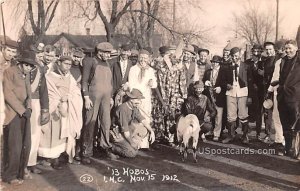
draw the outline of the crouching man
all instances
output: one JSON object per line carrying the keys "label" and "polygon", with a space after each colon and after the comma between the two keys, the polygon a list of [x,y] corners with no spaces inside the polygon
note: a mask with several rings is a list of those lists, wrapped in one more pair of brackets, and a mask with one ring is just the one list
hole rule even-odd
{"label": "crouching man", "polygon": [[[208,98],[208,97],[201,93],[204,91],[204,85],[202,81],[196,81],[194,85],[194,95],[189,96],[186,101],[184,105],[184,112],[183,110],[184,115],[193,114],[197,116],[200,124],[201,128],[199,135],[200,138],[203,133],[206,133],[212,130],[211,118],[215,117],[217,112],[213,104]],[[206,114],[209,113],[208,115]]]}
{"label": "crouching man", "polygon": [[150,133],[149,140],[151,144],[155,141],[155,136],[154,132],[147,121],[142,115],[138,109],[141,103],[141,99],[145,99],[141,92],[137,89],[132,89],[132,92],[126,92],[126,94],[129,98],[129,100],[120,105],[116,110],[114,117],[114,120],[116,127],[111,130],[112,142],[112,151],[113,153],[123,157],[135,157],[141,144],[143,139]]}

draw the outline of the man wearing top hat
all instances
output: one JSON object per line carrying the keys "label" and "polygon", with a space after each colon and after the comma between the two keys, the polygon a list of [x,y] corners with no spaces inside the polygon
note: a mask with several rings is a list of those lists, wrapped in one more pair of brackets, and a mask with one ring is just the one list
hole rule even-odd
{"label": "man wearing top hat", "polygon": [[149,133],[149,139],[150,143],[154,143],[155,137],[153,131],[150,125],[146,120],[140,110],[141,100],[145,98],[139,90],[134,88],[131,92],[127,91],[126,94],[130,99],[119,106],[118,106],[114,114],[114,122],[116,126],[112,133],[113,138],[112,145],[112,151],[116,154],[125,157],[135,157],[138,151],[141,146],[142,141]]}
{"label": "man wearing top hat", "polygon": [[252,82],[251,73],[248,67],[245,63],[241,62],[241,53],[239,47],[233,47],[230,51],[232,58],[232,65],[226,71],[226,79],[227,89],[226,93],[227,105],[227,110],[228,132],[228,137],[221,142],[225,143],[229,143],[234,139],[235,135],[236,123],[238,117],[242,125],[242,132],[243,130],[242,141],[244,143],[249,143],[248,133],[249,129],[248,120],[248,105],[252,100],[252,86],[251,88]]}
{"label": "man wearing top hat", "polygon": [[5,62],[1,63],[2,67],[4,70],[8,68],[12,65],[15,65],[16,63],[15,59],[17,55],[18,51],[19,50],[17,50],[19,46],[17,42],[13,40],[9,39],[7,39],[5,44],[1,52]]}
{"label": "man wearing top hat", "polygon": [[212,65],[212,68],[206,71],[204,75],[203,81],[205,84],[205,89],[204,94],[208,96],[208,97],[215,106],[217,111],[217,114],[215,120],[215,127],[213,131],[214,138],[212,139],[215,141],[219,141],[220,136],[222,127],[223,109],[226,104],[226,94],[225,96],[226,90],[226,80],[225,76],[226,72],[224,66],[221,66],[222,58],[217,55],[213,56],[213,57],[211,61]]}
{"label": "man wearing top hat", "polygon": [[35,50],[36,55],[35,59],[38,64],[30,73],[31,94],[32,102],[32,113],[30,121],[31,121],[31,147],[28,164],[28,168],[31,172],[36,173],[41,173],[40,169],[36,168],[38,151],[39,146],[41,137],[41,129],[43,125],[48,125],[50,117],[49,110],[49,101],[48,90],[45,77],[45,74],[42,63],[38,54],[41,52],[43,52],[42,47],[39,46],[33,50]]}
{"label": "man wearing top hat", "polygon": [[94,130],[99,131],[100,137],[98,137],[99,145],[106,153],[107,157],[112,158],[116,157],[111,153],[111,145],[109,139],[109,132],[111,124],[110,110],[113,103],[112,94],[113,90],[112,81],[112,76],[111,67],[107,61],[110,57],[111,51],[113,50],[113,46],[107,42],[103,42],[96,45],[96,56],[91,58],[87,56],[83,61],[82,91],[84,98],[85,106],[85,110],[84,123],[82,131],[82,162],[85,164],[90,164],[91,162],[90,157],[93,156]]}
{"label": "man wearing top hat", "polygon": [[5,113],[6,117],[4,123],[4,148],[7,149],[4,162],[5,162],[3,176],[4,181],[14,185],[22,184],[25,174],[25,169],[27,166],[30,149],[30,119],[32,111],[31,106],[31,91],[29,75],[30,77],[30,71],[38,65],[36,61],[34,52],[26,51],[28,52],[23,52],[18,64],[10,67],[4,72],[3,85],[6,108]]}
{"label": "man wearing top hat", "polygon": [[125,44],[121,46],[120,51],[120,55],[118,58],[117,63],[113,64],[112,68],[113,82],[113,91],[114,97],[118,91],[122,88],[123,90],[127,90],[128,86],[128,77],[130,69],[132,65],[131,60],[129,60],[129,56],[131,55],[131,45],[127,44]]}

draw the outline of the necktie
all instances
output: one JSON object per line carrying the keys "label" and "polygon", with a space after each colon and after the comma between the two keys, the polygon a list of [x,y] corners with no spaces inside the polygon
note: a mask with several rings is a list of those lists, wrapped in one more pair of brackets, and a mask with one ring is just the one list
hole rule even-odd
{"label": "necktie", "polygon": [[122,77],[126,76],[125,75],[126,69],[126,62],[124,60],[122,63]]}
{"label": "necktie", "polygon": [[237,68],[238,70],[238,64],[235,64],[234,66],[235,78],[236,82],[238,78],[238,73]]}

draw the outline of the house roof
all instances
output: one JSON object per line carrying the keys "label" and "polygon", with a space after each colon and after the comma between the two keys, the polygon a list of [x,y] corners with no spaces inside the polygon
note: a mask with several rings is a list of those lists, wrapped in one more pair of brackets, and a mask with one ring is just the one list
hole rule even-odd
{"label": "house roof", "polygon": [[[42,42],[46,45],[48,44],[53,45],[58,42],[61,38],[65,38],[72,44],[77,47],[79,47],[83,49],[88,52],[90,52],[94,51],[96,45],[101,42],[105,42],[106,40],[106,36],[104,35],[77,35],[65,33],[62,33],[58,35],[46,35],[38,42]],[[123,44],[129,43],[130,39],[124,34],[115,34],[114,37],[114,42],[113,44],[115,48],[119,47]],[[24,47],[29,47],[29,45],[36,41],[34,41],[35,36],[28,35],[30,36],[26,36],[22,39],[22,43]],[[160,46],[161,40],[161,35],[155,34],[153,40],[153,45],[154,49],[158,48]]]}

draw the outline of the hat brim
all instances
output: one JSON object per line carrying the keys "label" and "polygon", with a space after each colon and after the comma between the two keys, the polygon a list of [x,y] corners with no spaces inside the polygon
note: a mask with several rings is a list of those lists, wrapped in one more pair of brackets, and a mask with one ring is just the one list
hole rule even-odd
{"label": "hat brim", "polygon": [[128,91],[127,90],[126,94],[129,98],[134,99],[145,99],[145,97],[141,95],[140,96],[136,96],[132,94]]}
{"label": "hat brim", "polygon": [[39,64],[34,60],[26,58],[21,58],[17,60],[19,61],[18,62],[23,63],[32,64],[30,65],[36,66]]}
{"label": "hat brim", "polygon": [[183,51],[186,51],[192,53],[193,55],[197,54],[195,52],[187,49],[183,49]]}

